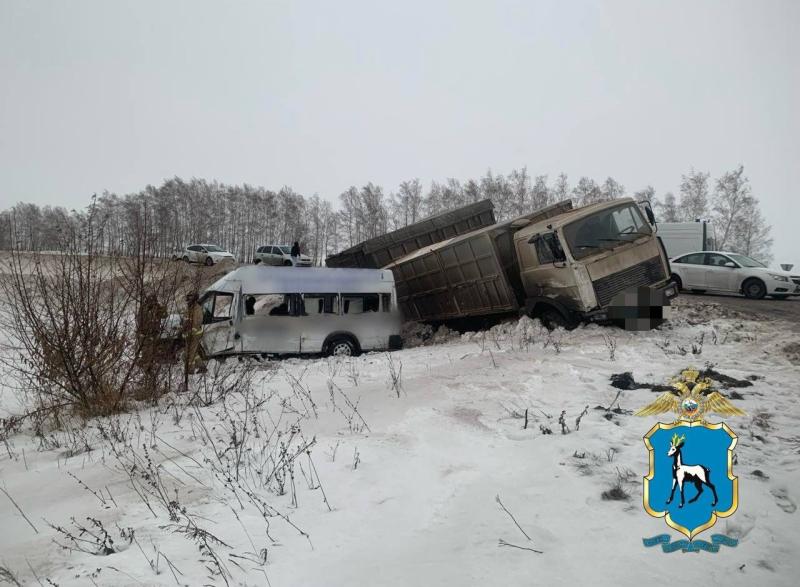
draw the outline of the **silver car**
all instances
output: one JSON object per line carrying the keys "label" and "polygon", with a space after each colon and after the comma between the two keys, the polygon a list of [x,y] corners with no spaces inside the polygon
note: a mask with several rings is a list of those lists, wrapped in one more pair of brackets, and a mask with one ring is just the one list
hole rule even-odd
{"label": "silver car", "polygon": [[196,244],[188,246],[183,252],[182,259],[188,263],[200,263],[209,266],[213,265],[222,261],[228,261],[235,262],[236,260],[234,255],[218,246],[211,244]]}
{"label": "silver car", "polygon": [[255,264],[260,264],[278,266],[311,267],[312,261],[310,257],[302,254],[298,257],[291,257],[291,247],[286,245],[265,245],[258,248],[254,254],[253,260]]}
{"label": "silver car", "polygon": [[732,293],[740,293],[751,299],[760,299],[766,296],[770,296],[775,299],[785,299],[792,295],[800,295],[800,276],[778,269],[771,269],[759,262],[747,256],[731,252],[719,251],[699,251],[680,256],[671,260],[672,280],[681,288],[697,292],[714,291]]}

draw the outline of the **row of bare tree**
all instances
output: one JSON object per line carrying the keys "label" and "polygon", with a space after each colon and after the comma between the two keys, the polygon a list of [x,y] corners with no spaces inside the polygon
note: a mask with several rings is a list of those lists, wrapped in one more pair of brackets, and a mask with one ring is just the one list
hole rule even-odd
{"label": "row of bare tree", "polygon": [[[171,178],[158,187],[150,186],[138,193],[123,196],[107,193],[93,198],[92,208],[104,224],[102,247],[111,254],[132,254],[136,249],[138,235],[147,235],[149,248],[164,258],[192,243],[214,243],[229,249],[241,261],[250,261],[255,249],[262,244],[285,244],[298,240],[305,251],[321,265],[325,257],[362,241],[412,223],[429,215],[485,199],[492,199],[498,219],[506,219],[570,197],[579,205],[625,196],[625,187],[609,176],[602,184],[583,176],[573,187],[563,172],[550,182],[547,175],[530,176],[524,167],[505,175],[488,172],[479,179],[434,181],[426,192],[418,178],[402,182],[396,191],[386,194],[381,186],[369,183],[360,188],[351,187],[339,196],[338,208],[316,194],[307,198],[286,186],[278,191],[247,185],[227,185],[212,180]],[[771,260],[770,228],[763,218],[742,165],[712,181],[710,174],[692,169],[681,181],[679,197],[669,192],[659,197],[651,185],[632,194],[639,199],[647,198],[654,203],[661,222],[710,220],[716,248],[734,250],[767,261]],[[0,249],[54,250],[66,225],[75,222],[87,212],[22,203],[0,214]]]}

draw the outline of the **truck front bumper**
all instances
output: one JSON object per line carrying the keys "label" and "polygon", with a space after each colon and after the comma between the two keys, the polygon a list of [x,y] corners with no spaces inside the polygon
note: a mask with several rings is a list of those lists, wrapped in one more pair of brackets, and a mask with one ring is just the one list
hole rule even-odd
{"label": "truck front bumper", "polygon": [[[651,300],[651,304],[643,304],[639,303],[638,308],[651,307],[654,305],[669,306],[671,300],[678,296],[678,287],[671,281],[667,281],[661,284],[640,288],[640,290],[647,290],[646,300]],[[612,311],[612,307],[598,308],[583,315],[584,320],[591,322],[605,322],[619,317],[613,315],[617,309],[625,307],[632,308],[637,306],[632,306],[616,305]],[[639,295],[640,299],[644,296]]]}

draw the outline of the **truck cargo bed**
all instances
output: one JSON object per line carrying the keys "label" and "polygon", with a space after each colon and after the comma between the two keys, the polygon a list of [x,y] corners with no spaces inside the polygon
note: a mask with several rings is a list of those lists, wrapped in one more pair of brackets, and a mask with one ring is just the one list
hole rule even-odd
{"label": "truck cargo bed", "polygon": [[378,268],[384,267],[396,260],[424,247],[494,224],[493,203],[489,200],[483,200],[466,206],[429,217],[416,223],[366,241],[327,258],[326,263],[327,267]]}
{"label": "truck cargo bed", "polygon": [[458,237],[419,251],[389,266],[395,277],[398,301],[406,319],[417,320],[442,320],[513,311],[518,307],[517,299],[500,262],[490,233],[482,232]]}

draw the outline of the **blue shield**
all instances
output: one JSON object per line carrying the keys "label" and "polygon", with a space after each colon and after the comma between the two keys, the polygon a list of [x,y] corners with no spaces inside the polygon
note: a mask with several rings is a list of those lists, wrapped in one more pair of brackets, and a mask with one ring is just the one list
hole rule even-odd
{"label": "blue shield", "polygon": [[644,508],[652,516],[665,518],[667,524],[691,540],[701,532],[713,526],[718,518],[732,515],[738,507],[738,479],[732,473],[732,454],[738,438],[725,423],[710,424],[700,421],[692,422],[681,421],[670,424],[658,423],[643,438],[649,453],[649,473],[644,478]]}

